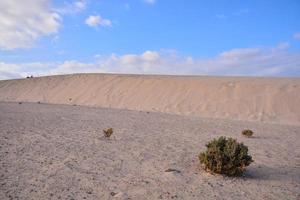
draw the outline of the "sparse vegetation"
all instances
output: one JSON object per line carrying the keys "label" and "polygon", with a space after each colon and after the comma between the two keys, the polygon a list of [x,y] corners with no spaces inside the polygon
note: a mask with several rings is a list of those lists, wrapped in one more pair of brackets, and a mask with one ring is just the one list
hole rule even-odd
{"label": "sparse vegetation", "polygon": [[227,138],[222,136],[217,139],[214,139],[206,145],[207,149],[205,152],[200,153],[199,158],[200,162],[204,165],[205,169],[214,173],[224,174],[231,176],[240,175],[244,172],[246,167],[252,162],[253,162],[252,158],[248,153],[248,147],[242,143],[238,143],[235,139],[231,138]]}
{"label": "sparse vegetation", "polygon": [[252,137],[254,133],[253,132],[253,131],[249,129],[246,129],[242,131],[242,135],[246,136],[247,137]]}
{"label": "sparse vegetation", "polygon": [[109,129],[104,129],[103,131],[104,135],[106,138],[110,138],[113,133],[113,129],[111,128],[107,128]]}

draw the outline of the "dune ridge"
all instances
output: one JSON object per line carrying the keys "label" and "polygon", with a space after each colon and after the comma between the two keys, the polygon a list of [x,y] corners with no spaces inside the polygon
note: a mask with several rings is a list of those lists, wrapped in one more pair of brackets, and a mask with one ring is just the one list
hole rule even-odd
{"label": "dune ridge", "polygon": [[276,123],[300,125],[300,78],[268,78],[246,77],[219,77],[197,76],[172,76],[150,75],[130,75],[108,74],[75,74],[73,75],[64,75],[0,81],[0,101],[9,102],[25,101],[28,102],[39,102],[57,104],[81,105],[112,108],[118,108],[143,111],[152,111],[192,116],[197,116],[211,118],[223,118],[236,120],[257,121]]}

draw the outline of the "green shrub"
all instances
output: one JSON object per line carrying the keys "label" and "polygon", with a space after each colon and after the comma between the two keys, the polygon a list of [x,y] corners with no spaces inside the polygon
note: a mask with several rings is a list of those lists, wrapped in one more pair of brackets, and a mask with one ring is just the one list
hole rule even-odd
{"label": "green shrub", "polygon": [[248,153],[248,147],[242,143],[238,143],[235,139],[227,138],[222,136],[217,139],[214,139],[206,145],[207,149],[205,152],[200,153],[199,158],[200,162],[204,165],[205,169],[214,173],[224,174],[229,176],[240,175],[245,171],[246,166],[253,162],[252,157]]}
{"label": "green shrub", "polygon": [[110,137],[113,133],[113,129],[111,128],[107,128],[109,129],[104,129],[103,131],[104,135],[106,138],[110,138]]}
{"label": "green shrub", "polygon": [[248,129],[242,131],[242,135],[247,136],[245,137],[250,137],[254,134],[252,130]]}

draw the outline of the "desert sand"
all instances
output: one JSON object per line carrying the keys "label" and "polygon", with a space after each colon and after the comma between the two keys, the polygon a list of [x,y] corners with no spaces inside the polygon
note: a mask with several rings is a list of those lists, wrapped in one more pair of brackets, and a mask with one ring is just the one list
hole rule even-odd
{"label": "desert sand", "polygon": [[278,78],[222,77],[190,76],[113,75],[111,74],[78,74],[76,75],[66,75],[3,81],[0,81],[0,101],[17,101],[35,102],[39,101],[45,103],[95,106],[109,108],[117,108],[144,111],[153,111],[174,114],[212,118],[219,118],[252,121],[257,121],[288,124],[300,124],[300,78]]}
{"label": "desert sand", "polygon": [[[0,103],[0,138],[0,199],[130,199],[134,200],[147,199],[192,199],[196,200],[229,199],[283,199],[296,200],[300,198],[300,142],[299,138],[300,130],[299,126],[202,118],[150,112],[142,112],[117,109],[91,108],[82,106],[52,105],[33,103]],[[233,137],[247,145],[254,160],[242,177],[227,177],[209,174],[201,168],[197,157],[200,151],[205,150],[205,144],[211,139],[222,135]],[[104,139],[102,130],[108,127],[114,127],[114,133],[111,139]],[[255,137],[251,138],[243,137],[240,133],[245,128],[249,128],[255,131]]]}
{"label": "desert sand", "polygon": [[[296,200],[300,198],[300,78],[265,78],[229,77],[167,76],[113,75],[103,74],[80,74],[74,75],[55,76],[14,80],[0,81],[0,199],[74,199],[125,199],[129,200],[152,199],[234,200],[245,199],[283,199]],[[199,153],[205,150],[205,143],[219,136],[233,137],[247,145],[254,160],[242,177],[230,177],[210,174],[201,167],[198,158]],[[114,131],[111,139],[104,138],[103,129],[113,127]],[[254,131],[254,137],[248,138],[241,135],[243,129],[250,129]]]}

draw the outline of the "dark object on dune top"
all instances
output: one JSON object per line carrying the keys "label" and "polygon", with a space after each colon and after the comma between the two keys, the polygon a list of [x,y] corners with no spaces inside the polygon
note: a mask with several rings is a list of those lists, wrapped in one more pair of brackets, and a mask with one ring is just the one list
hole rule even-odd
{"label": "dark object on dune top", "polygon": [[230,176],[234,176],[241,175],[245,170],[248,165],[253,162],[252,158],[248,153],[248,147],[242,143],[238,143],[235,139],[231,138],[227,138],[222,136],[217,139],[214,139],[206,145],[207,149],[205,152],[200,153],[199,158],[200,162],[204,165],[205,169],[211,172],[215,173],[224,174]]}
{"label": "dark object on dune top", "polygon": [[254,133],[252,130],[248,129],[242,131],[242,135],[243,135],[247,137],[251,137]]}
{"label": "dark object on dune top", "polygon": [[21,102],[17,103],[21,105],[23,103]]}
{"label": "dark object on dune top", "polygon": [[109,129],[104,129],[103,131],[104,135],[106,138],[110,138],[110,137],[113,133],[113,129],[111,128],[107,128]]}

